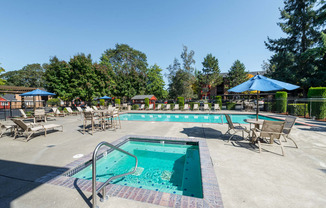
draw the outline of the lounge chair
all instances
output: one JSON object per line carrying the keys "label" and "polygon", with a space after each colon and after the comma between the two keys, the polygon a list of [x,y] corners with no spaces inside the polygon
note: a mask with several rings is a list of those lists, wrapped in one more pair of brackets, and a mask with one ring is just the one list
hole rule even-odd
{"label": "lounge chair", "polygon": [[198,104],[194,104],[193,106],[193,110],[199,110],[199,108]]}
{"label": "lounge chair", "polygon": [[145,104],[141,104],[141,107],[140,105],[139,110],[145,110]]}
{"label": "lounge chair", "polygon": [[97,111],[99,109],[95,106],[92,106],[93,110]]}
{"label": "lounge chair", "polygon": [[20,112],[22,116],[22,118],[27,119],[28,118],[23,109],[19,109]]}
{"label": "lounge chair", "polygon": [[68,115],[78,115],[79,113],[80,112],[75,112],[70,108],[72,107],[66,107],[66,109],[68,113]]}
{"label": "lounge chair", "polygon": [[171,106],[170,108],[170,104],[166,104],[165,108],[163,109],[166,110],[170,110]]}
{"label": "lounge chair", "polygon": [[53,106],[52,110],[54,114],[54,116],[63,116],[63,118],[66,114],[64,112],[60,112],[58,108],[54,107]]}
{"label": "lounge chair", "polygon": [[147,110],[153,110],[153,104],[149,104],[149,108],[148,106]]}
{"label": "lounge chair", "polygon": [[292,116],[288,115],[285,120],[284,129],[283,127],[283,132],[282,136],[284,137],[285,141],[287,141],[287,139],[293,140],[292,141],[295,145],[297,149],[298,147],[296,143],[293,139],[294,138],[289,137],[290,131],[291,133],[292,128],[294,125],[297,118],[294,116]]}
{"label": "lounge chair", "polygon": [[205,111],[206,110],[210,111],[209,105],[208,104],[204,104],[204,106],[203,110]]}
{"label": "lounge chair", "polygon": [[39,124],[27,124],[22,121],[23,120],[16,119],[12,119],[12,120],[17,126],[15,133],[14,140],[19,135],[24,135],[26,138],[26,142],[30,140],[32,135],[35,133],[42,131],[44,131],[44,135],[46,136],[47,132],[47,130],[56,128],[61,127],[63,132],[63,127],[62,125],[54,124],[47,124],[43,125]]}
{"label": "lounge chair", "polygon": [[[242,132],[242,136],[245,140],[244,136],[244,132],[248,133],[248,137],[250,132],[246,127],[241,126],[238,122],[237,124],[240,126],[235,126],[231,119],[231,117],[227,114],[225,114],[226,119],[228,124],[228,129],[226,133],[224,134],[229,134],[231,135],[228,140],[229,143],[230,141],[235,135],[237,133],[241,131]],[[233,133],[230,132],[233,131]]]}
{"label": "lounge chair", "polygon": [[122,105],[122,110],[127,110],[128,109],[128,105],[129,104],[125,103],[123,104]]}
{"label": "lounge chair", "polygon": [[83,111],[81,107],[77,107],[77,109],[79,113],[83,113]]}
{"label": "lounge chair", "polygon": [[5,125],[1,123],[0,124],[0,137],[2,137],[2,135],[6,132],[4,131],[10,130],[10,131],[12,134],[15,126],[13,125]]}
{"label": "lounge chair", "polygon": [[175,104],[173,110],[179,110],[179,104]]}
{"label": "lounge chair", "polygon": [[36,123],[38,121],[42,121],[47,122],[47,116],[44,109],[35,109],[34,114],[34,123]]}
{"label": "lounge chair", "polygon": [[214,104],[214,109],[215,111],[220,110],[222,109],[220,107],[219,104]]}
{"label": "lounge chair", "polygon": [[88,107],[90,106],[86,106],[85,111],[89,112],[93,112],[94,111],[93,108]]}
{"label": "lounge chair", "polygon": [[156,110],[161,110],[162,106],[162,104],[158,104],[156,108]]}
{"label": "lounge chair", "polygon": [[189,110],[189,105],[188,104],[184,104],[184,106],[183,110]]}
{"label": "lounge chair", "polygon": [[272,121],[264,120],[263,125],[261,130],[256,128],[252,129],[253,134],[252,137],[252,141],[253,143],[257,142],[259,147],[259,151],[261,154],[261,144],[260,140],[269,138],[269,141],[266,143],[273,144],[275,139],[277,140],[281,147],[283,156],[285,155],[283,145],[280,138],[283,133],[282,134],[285,122],[281,121]]}

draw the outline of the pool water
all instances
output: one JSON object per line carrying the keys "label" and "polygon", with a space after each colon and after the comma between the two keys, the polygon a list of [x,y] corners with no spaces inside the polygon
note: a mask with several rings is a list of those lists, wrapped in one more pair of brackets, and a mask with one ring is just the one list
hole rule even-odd
{"label": "pool water", "polygon": [[[120,147],[120,148],[138,157],[138,167],[135,173],[112,181],[111,183],[116,184],[152,190],[176,194],[203,198],[201,176],[199,150],[197,145],[189,145],[158,143],[134,141],[129,141]],[[134,158],[117,151],[113,151],[97,161],[97,180],[103,182],[104,182],[112,176],[128,172],[133,170],[135,162]],[[92,170],[90,165],[74,175],[72,177],[92,180]]]}
{"label": "pool water", "polygon": [[[188,122],[211,123],[227,123],[225,116],[221,114],[172,114],[166,113],[168,114],[160,113],[129,113],[120,115],[120,120],[137,121],[156,121],[163,122],[161,121],[170,122]],[[257,115],[251,114],[230,114],[230,116],[233,122],[236,123],[246,124],[245,119],[255,119]],[[269,117],[259,115],[259,119],[268,120],[279,121],[278,119],[274,119]]]}

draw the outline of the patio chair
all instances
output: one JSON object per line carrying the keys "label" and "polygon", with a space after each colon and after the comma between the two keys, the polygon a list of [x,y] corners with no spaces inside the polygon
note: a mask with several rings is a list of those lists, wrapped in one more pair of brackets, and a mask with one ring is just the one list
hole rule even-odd
{"label": "patio chair", "polygon": [[153,110],[153,104],[149,104],[149,106],[147,110]]}
{"label": "patio chair", "polygon": [[139,110],[145,110],[145,104],[141,104],[141,107],[140,105]]}
{"label": "patio chair", "polygon": [[199,108],[198,104],[194,104],[193,106],[193,110],[199,110]]}
{"label": "patio chair", "polygon": [[219,104],[214,104],[214,109],[215,111],[220,110],[222,109],[220,107]]}
{"label": "patio chair", "polygon": [[22,121],[23,120],[16,119],[12,119],[12,120],[17,126],[15,130],[14,140],[15,139],[16,139],[18,135],[24,135],[26,138],[26,142],[30,140],[32,135],[35,133],[42,131],[44,131],[44,136],[48,135],[47,134],[47,130],[56,128],[61,127],[62,132],[63,131],[63,127],[62,125],[54,124],[47,124],[43,125],[39,124],[27,124]]}
{"label": "patio chair", "polygon": [[93,110],[97,111],[99,109],[95,106],[92,106]]}
{"label": "patio chair", "polygon": [[112,112],[111,113],[111,120],[112,126],[115,130],[117,127],[119,121],[119,126],[121,130],[121,123],[119,115],[119,113],[118,109],[116,109]]}
{"label": "patio chair", "polygon": [[93,135],[94,130],[96,126],[94,125],[96,125],[95,122],[95,118],[93,112],[89,111],[84,111],[83,114],[84,114],[83,129],[83,131],[84,135],[86,130],[87,124],[87,123],[89,120],[91,124],[92,134]]}
{"label": "patio chair", "polygon": [[23,109],[19,109],[20,112],[22,116],[22,118],[27,119],[28,118]]}
{"label": "patio chair", "polygon": [[128,105],[129,104],[125,103],[123,104],[122,105],[122,110],[127,110],[128,109]]}
{"label": "patio chair", "polygon": [[203,110],[205,111],[206,110],[210,111],[209,105],[208,104],[204,104],[204,106]]}
{"label": "patio chair", "polygon": [[172,109],[175,110],[179,110],[179,104],[175,104],[174,108]]}
{"label": "patio chair", "polygon": [[158,104],[156,108],[156,110],[161,110],[162,106],[162,104]]}
{"label": "patio chair", "polygon": [[83,113],[83,111],[81,107],[77,107],[77,109],[79,113]]}
{"label": "patio chair", "polygon": [[[255,143],[257,142],[259,147],[259,151],[261,154],[261,141],[259,140],[263,139],[267,140],[267,143],[272,144],[274,143],[274,140],[278,140],[278,142],[281,147],[283,156],[285,155],[283,145],[280,138],[282,134],[285,122],[281,121],[272,121],[264,120],[263,125],[261,130],[256,128],[252,129],[252,134],[253,132],[252,138],[252,142]],[[269,142],[268,140],[269,137]]]}
{"label": "patio chair", "polygon": [[286,142],[287,142],[287,139],[293,140],[292,141],[295,145],[297,149],[298,147],[296,143],[293,139],[294,138],[289,137],[290,131],[291,133],[292,128],[294,125],[297,118],[298,117],[288,115],[285,120],[284,129],[283,127],[283,132],[282,136],[283,136]]}
{"label": "patio chair", "polygon": [[75,112],[70,108],[72,107],[66,107],[66,109],[68,113],[68,115],[76,115],[76,117],[79,113],[80,112]]}
{"label": "patio chair", "polygon": [[63,116],[63,118],[66,114],[64,112],[60,112],[58,108],[54,107],[52,107],[52,110],[54,114],[54,116]]}
{"label": "patio chair", "polygon": [[35,109],[34,114],[34,123],[36,123],[38,121],[42,121],[47,122],[47,116],[44,109]]}
{"label": "patio chair", "polygon": [[189,110],[189,105],[188,104],[184,104],[184,106],[183,110]]}
{"label": "patio chair", "polygon": [[2,137],[2,135],[6,132],[4,131],[10,130],[11,134],[14,132],[14,127],[16,126],[12,125],[5,125],[1,123],[0,124],[0,137]]}
{"label": "patio chair", "polygon": [[171,106],[170,104],[166,104],[165,108],[163,109],[166,110],[170,110]]}
{"label": "patio chair", "polygon": [[[244,132],[248,133],[248,136],[245,138],[248,138],[250,132],[247,128],[242,126],[238,123],[233,123],[230,116],[227,114],[225,114],[226,120],[227,120],[228,128],[227,132],[224,134],[229,134],[231,135],[228,140],[229,143],[230,141],[236,134],[237,133],[241,131],[242,132],[242,136],[245,140],[244,133]],[[235,126],[234,124],[238,124],[240,126]],[[230,132],[233,131],[233,133]]]}

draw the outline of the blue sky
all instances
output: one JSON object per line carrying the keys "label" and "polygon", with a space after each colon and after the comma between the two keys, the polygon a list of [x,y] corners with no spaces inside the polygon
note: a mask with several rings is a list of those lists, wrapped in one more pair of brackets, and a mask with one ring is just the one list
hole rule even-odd
{"label": "blue sky", "polygon": [[272,53],[267,50],[264,44],[268,36],[272,38],[280,38],[283,34],[277,24],[280,16],[279,8],[283,8],[283,0],[250,0],[246,1],[240,0],[208,0],[204,1],[182,0],[141,0],[137,1],[133,0],[109,1],[96,0],[36,1],[32,0],[10,1],[1,0],[0,13],[0,64],[6,71],[17,70],[28,64],[37,63],[48,63],[50,58],[54,56],[67,61],[76,54],[80,53],[91,54],[93,61],[98,62],[101,55],[106,49],[114,48],[116,43],[124,43],[146,54],[149,65],[158,64],[164,71],[176,56],[179,60],[183,44],[195,52],[196,69],[201,69],[203,59],[208,53],[212,53],[218,60],[222,72],[227,72],[235,60],[239,59],[246,67],[247,71],[254,71],[261,70],[262,61],[269,59]]}

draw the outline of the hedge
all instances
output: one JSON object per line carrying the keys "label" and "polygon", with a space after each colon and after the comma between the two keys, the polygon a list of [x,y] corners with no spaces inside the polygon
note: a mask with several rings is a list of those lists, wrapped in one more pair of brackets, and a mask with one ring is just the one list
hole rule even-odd
{"label": "hedge", "polygon": [[216,103],[220,105],[219,106],[222,110],[222,97],[220,96],[216,96]]}
{"label": "hedge", "polygon": [[193,110],[193,108],[194,104],[198,104],[198,107],[200,107],[200,103],[198,102],[191,102],[189,103],[190,105],[190,109]]}
{"label": "hedge", "polygon": [[235,110],[236,103],[232,103],[228,102],[226,104],[226,109],[229,110]]}
{"label": "hedge", "polygon": [[212,109],[212,103],[208,103],[209,107],[209,109]]}
{"label": "hedge", "polygon": [[53,99],[49,99],[47,102],[48,105],[55,106],[60,106],[61,102],[60,103],[60,99],[56,98],[51,98]]}
{"label": "hedge", "polygon": [[[318,119],[322,119],[326,118],[326,101],[322,102],[311,102],[311,105],[309,101],[308,107],[309,113],[311,112],[310,118],[311,117],[315,116]],[[308,91],[308,98],[326,98],[326,87],[310,87]]]}
{"label": "hedge", "polygon": [[276,101],[276,111],[279,113],[286,113],[287,111],[287,99],[288,95],[287,92],[283,91],[278,91],[278,93],[277,91],[275,95]]}
{"label": "hedge", "polygon": [[100,106],[105,106],[105,100],[104,99],[100,99]]}
{"label": "hedge", "polygon": [[139,106],[140,105],[135,104],[133,105],[132,106],[132,110],[138,110]]}
{"label": "hedge", "polygon": [[149,98],[145,98],[144,102],[145,104],[145,108],[148,108],[149,106]]}
{"label": "hedge", "polygon": [[120,105],[120,99],[115,99],[115,104],[116,104]]}
{"label": "hedge", "polygon": [[182,110],[184,109],[184,97],[179,97],[177,98],[177,102],[179,105],[179,109]]}
{"label": "hedge", "polygon": [[300,103],[298,104],[288,104],[288,112],[290,115],[299,116],[305,116],[306,113],[307,115],[308,109],[308,104],[304,103]]}

